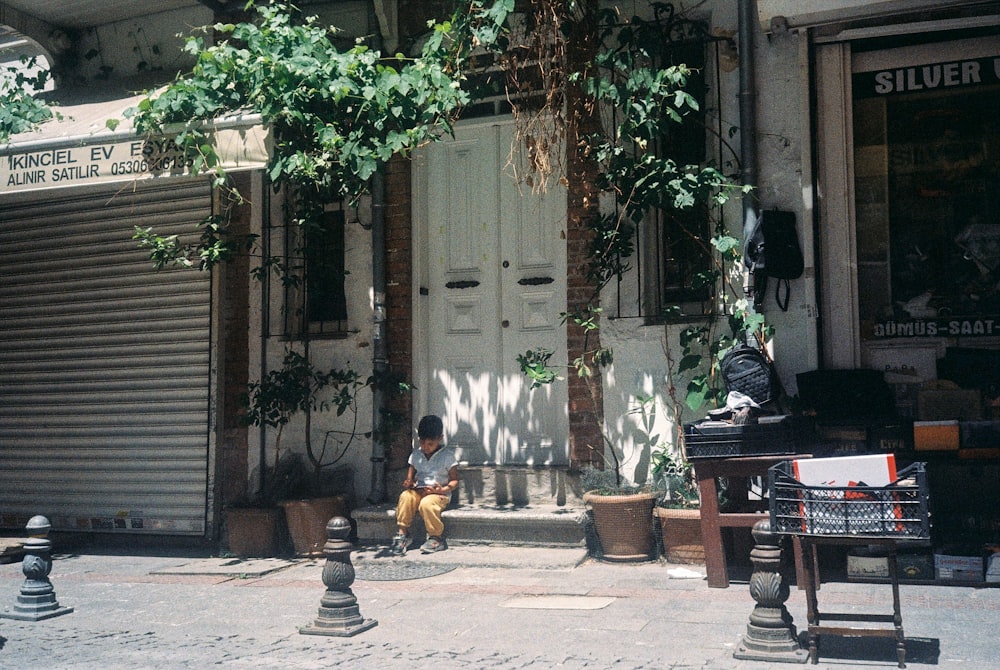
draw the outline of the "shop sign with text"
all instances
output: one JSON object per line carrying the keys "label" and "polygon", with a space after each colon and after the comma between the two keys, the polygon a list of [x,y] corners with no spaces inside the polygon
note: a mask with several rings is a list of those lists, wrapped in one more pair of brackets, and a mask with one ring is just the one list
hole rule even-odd
{"label": "shop sign with text", "polygon": [[936,319],[888,320],[873,324],[870,336],[875,339],[894,338],[947,337],[979,337],[1000,336],[1000,317],[970,317],[966,318],[940,318]]}
{"label": "shop sign with text", "polygon": [[[160,177],[191,175],[195,158],[189,155],[170,137],[137,138],[88,144],[0,152],[0,195],[7,193]],[[226,170],[246,169],[263,167],[268,159],[269,139],[266,128],[255,126],[217,129],[209,135],[221,163]]]}

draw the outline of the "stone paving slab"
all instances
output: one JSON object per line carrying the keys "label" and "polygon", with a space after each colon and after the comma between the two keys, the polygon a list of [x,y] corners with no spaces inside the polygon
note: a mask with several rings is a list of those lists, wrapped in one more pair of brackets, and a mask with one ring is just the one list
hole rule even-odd
{"label": "stone paving slab", "polygon": [[593,610],[605,608],[616,599],[609,597],[603,597],[568,595],[540,595],[538,596],[527,596],[509,599],[500,603],[500,607],[519,609],[582,610]]}
{"label": "stone paving slab", "polygon": [[270,573],[289,568],[298,562],[285,559],[271,558],[242,559],[238,558],[201,558],[184,562],[175,566],[157,568],[150,571],[150,575],[217,575],[238,578],[258,578]]}

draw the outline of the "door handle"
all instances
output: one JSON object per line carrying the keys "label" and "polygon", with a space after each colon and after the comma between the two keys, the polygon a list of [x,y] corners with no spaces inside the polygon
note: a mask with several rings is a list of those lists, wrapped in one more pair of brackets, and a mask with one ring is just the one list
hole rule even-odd
{"label": "door handle", "polygon": [[444,287],[451,289],[460,289],[471,288],[479,286],[481,282],[474,280],[462,280],[458,281],[451,281],[446,283]]}

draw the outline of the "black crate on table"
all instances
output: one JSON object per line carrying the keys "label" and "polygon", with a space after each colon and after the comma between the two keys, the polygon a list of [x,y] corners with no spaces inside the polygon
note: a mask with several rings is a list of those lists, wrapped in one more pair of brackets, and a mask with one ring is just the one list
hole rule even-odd
{"label": "black crate on table", "polygon": [[762,419],[760,423],[743,425],[736,425],[719,421],[705,421],[685,424],[684,428],[685,454],[688,460],[741,456],[798,454],[806,429],[804,422],[797,417],[785,416]]}
{"label": "black crate on table", "polygon": [[859,486],[807,486],[794,478],[792,461],[783,461],[769,469],[769,500],[771,529],[782,534],[912,539],[927,539],[930,535],[927,481],[924,462],[915,463],[898,472],[896,480],[885,487]]}

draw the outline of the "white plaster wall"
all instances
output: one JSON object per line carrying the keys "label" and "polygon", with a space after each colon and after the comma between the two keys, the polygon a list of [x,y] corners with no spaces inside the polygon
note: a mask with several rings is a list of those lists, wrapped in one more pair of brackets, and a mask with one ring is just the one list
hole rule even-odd
{"label": "white plaster wall", "polygon": [[[669,448],[677,444],[674,405],[670,399],[668,365],[665,347],[668,341],[676,342],[678,329],[659,326],[642,326],[636,319],[618,319],[603,321],[601,333],[602,345],[612,347],[614,354],[614,364],[604,372],[604,405],[606,434],[623,456],[621,473],[633,482],[643,483],[648,479],[652,453],[659,448]],[[655,399],[643,405],[638,399],[651,396]],[[683,390],[679,396],[683,400]]]}
{"label": "white plaster wall", "polygon": [[792,32],[767,36],[756,30],[756,60],[758,163],[757,195],[761,209],[777,209],[795,212],[797,221],[799,240],[805,259],[805,269],[802,278],[790,281],[790,295],[787,313],[778,308],[774,297],[776,280],[771,278],[762,311],[775,330],[771,348],[785,391],[792,396],[796,393],[795,374],[818,368],[817,339],[817,318],[811,178],[808,86],[805,35]]}
{"label": "white plaster wall", "polygon": [[[213,24],[213,13],[206,7],[200,6],[195,8],[169,11],[149,15],[137,20],[120,21],[88,29],[81,35],[78,47],[79,60],[74,75],[86,82],[105,79],[116,80],[147,77],[151,73],[161,73],[164,81],[170,80],[179,72],[188,70],[194,62],[192,56],[183,51],[186,35],[194,34],[197,28]],[[210,45],[212,36],[210,30],[207,34],[201,33]]]}
{"label": "white plaster wall", "polygon": [[[348,210],[345,236],[347,276],[345,282],[348,310],[348,333],[345,337],[327,338],[317,336],[310,340],[310,359],[316,367],[327,370],[331,368],[352,369],[366,379],[372,374],[372,256],[371,233],[365,228],[370,222],[369,198],[364,198],[358,210]],[[349,411],[337,418],[335,410],[313,413],[311,431],[314,449],[318,453],[327,431],[338,431],[337,438],[343,440],[353,433],[354,437],[346,456],[332,468],[349,467],[353,470],[353,493],[357,502],[369,494],[371,482],[371,466],[372,394],[364,388],[358,395],[356,422],[354,414]],[[302,343],[282,336],[283,292],[278,282],[272,282],[266,315],[262,309],[262,290],[259,283],[251,280],[251,342],[262,343],[251,349],[251,380],[261,379],[261,345],[267,369],[278,369],[289,347],[302,353]],[[284,428],[281,439],[282,452],[290,450],[305,454],[305,418],[300,415],[293,418]],[[260,442],[258,429],[252,427],[250,437],[249,468],[251,476],[259,464]],[[265,429],[264,434],[265,457],[269,465],[273,464],[275,429]],[[272,254],[281,254],[281,234],[276,230],[272,236]],[[265,319],[270,320],[271,336],[262,339],[258,325]],[[281,207],[276,196],[271,207],[271,217],[281,216]]]}

